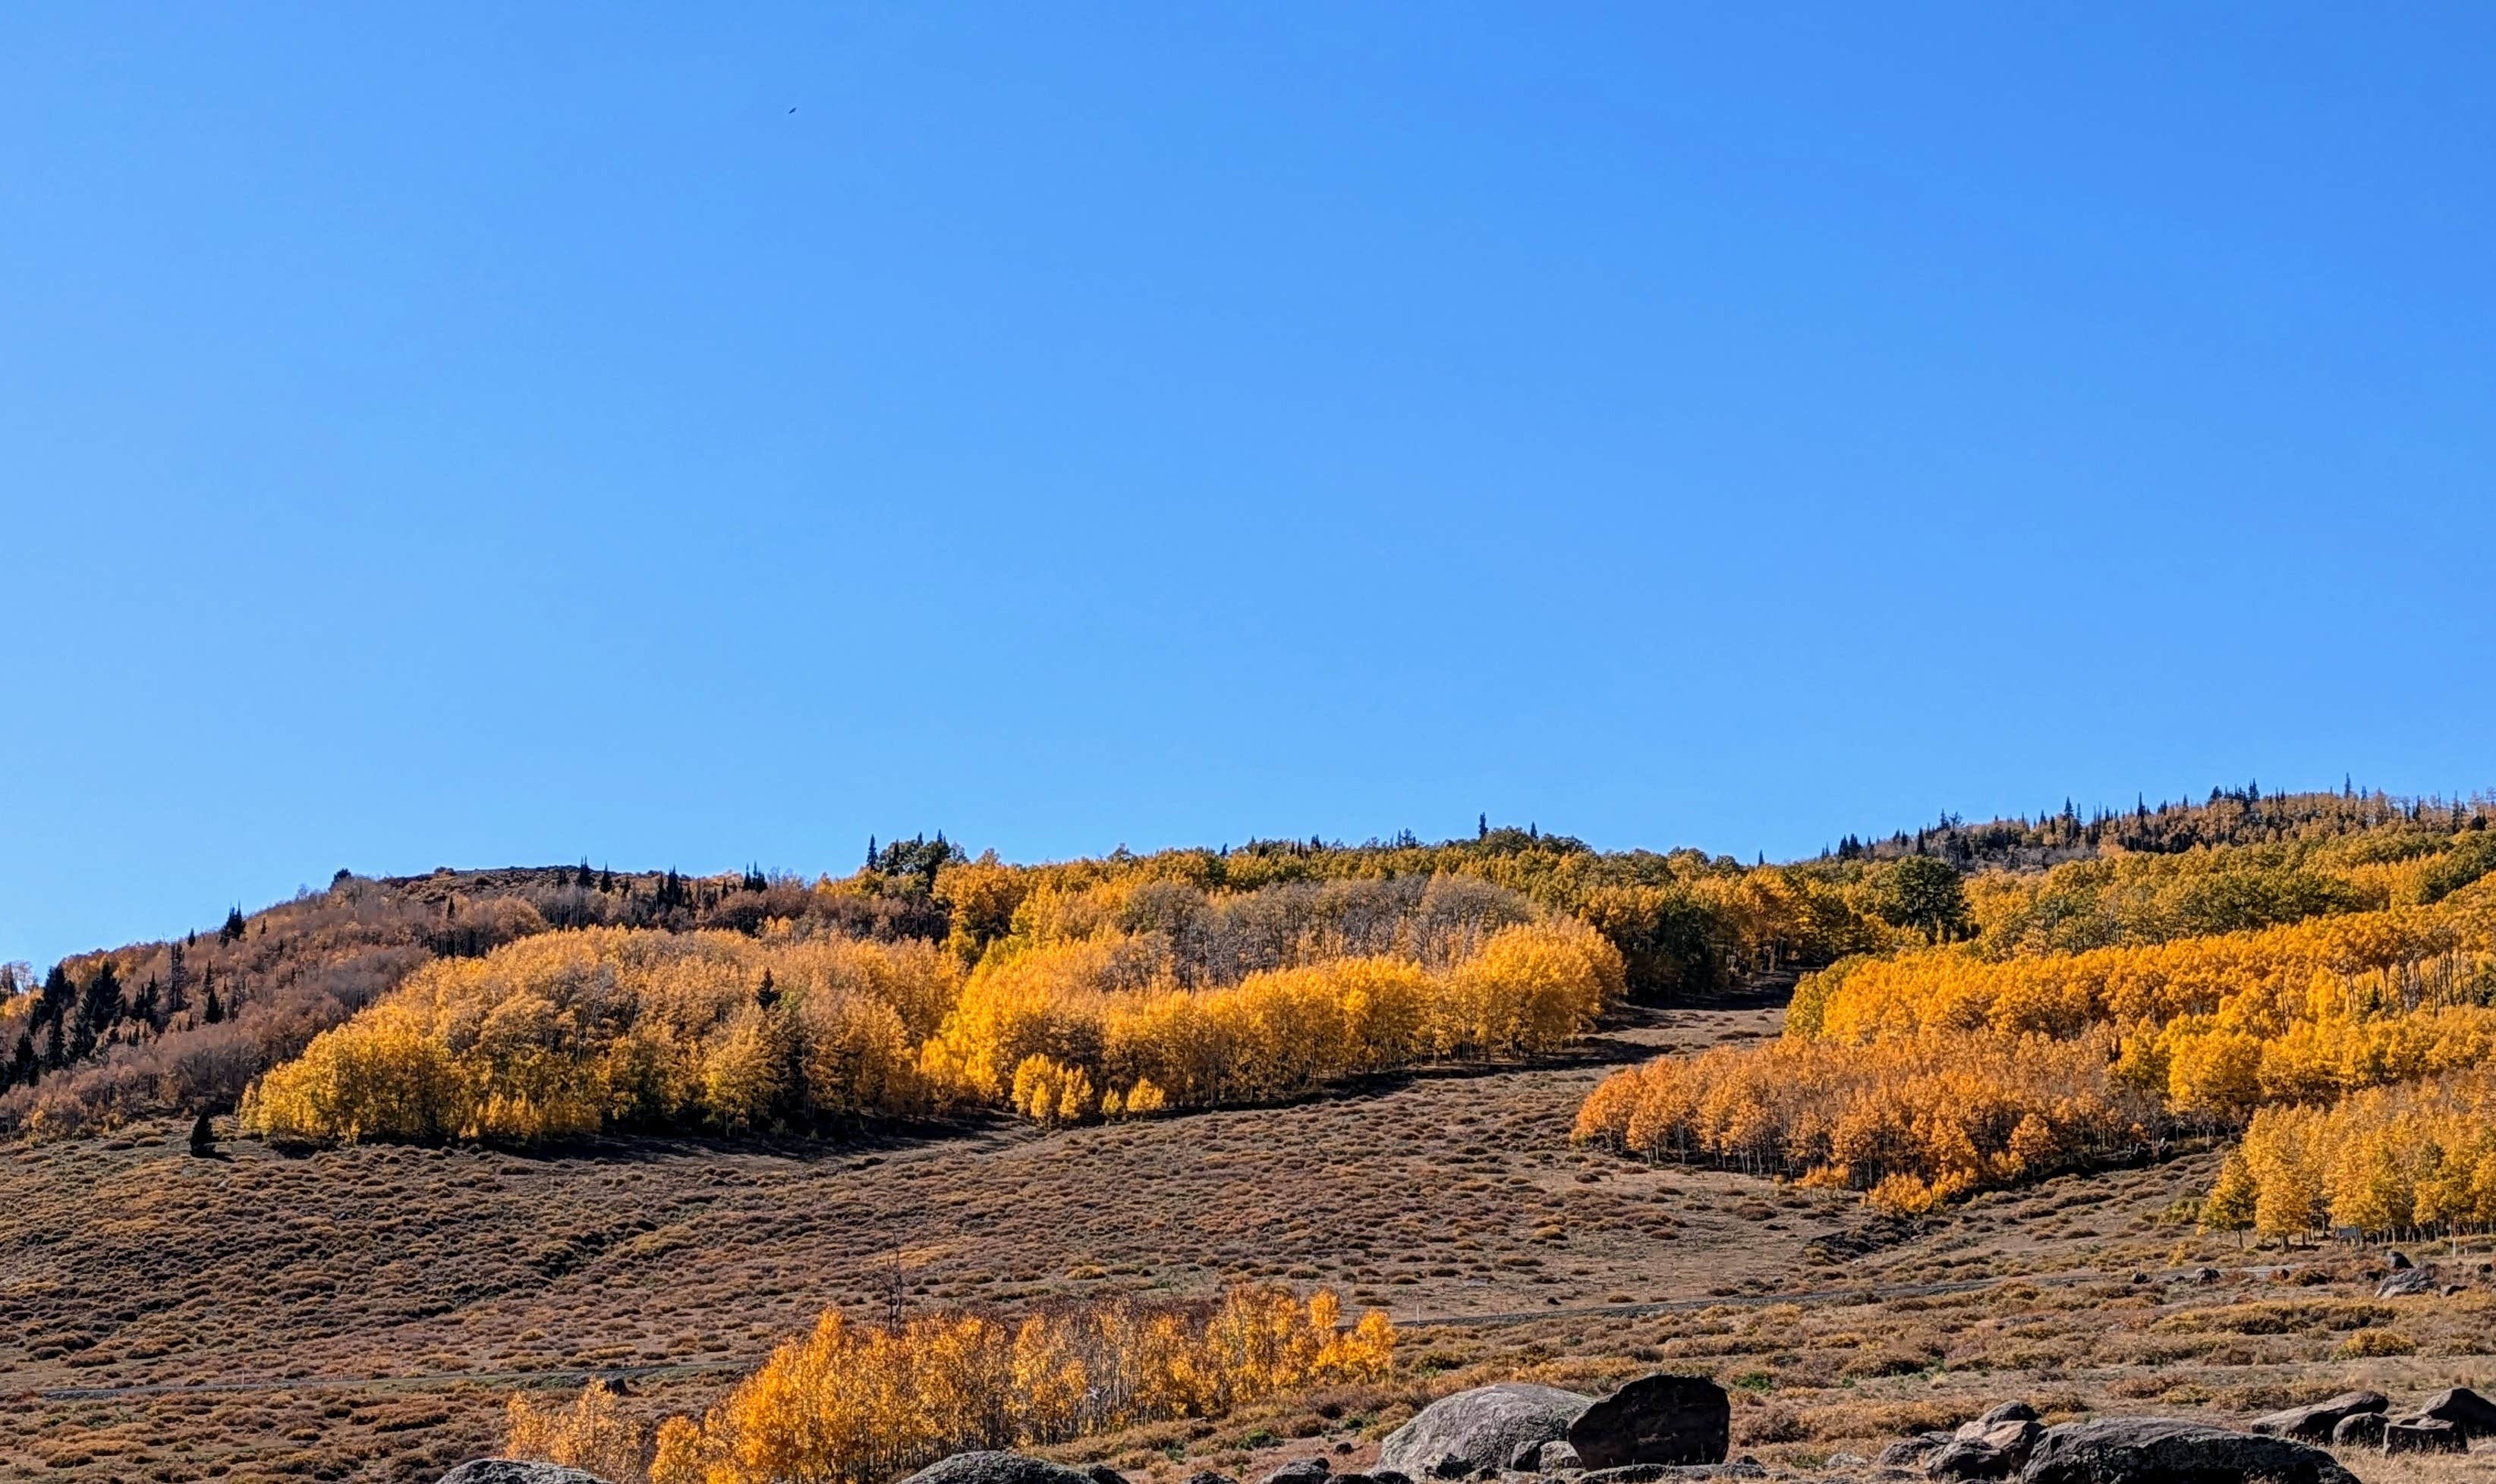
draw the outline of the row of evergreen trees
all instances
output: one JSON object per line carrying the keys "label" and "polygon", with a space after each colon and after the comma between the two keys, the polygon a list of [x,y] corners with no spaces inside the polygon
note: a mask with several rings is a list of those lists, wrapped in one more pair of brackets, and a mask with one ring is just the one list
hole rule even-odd
{"label": "row of evergreen trees", "polygon": [[1932,824],[1876,839],[1847,835],[1822,856],[1846,861],[1931,855],[1967,871],[1984,866],[2034,867],[2093,854],[2108,847],[2135,853],[2181,853],[2193,850],[2262,844],[2281,839],[2358,833],[2400,822],[2445,832],[2486,829],[2488,810],[2484,798],[2399,797],[2357,789],[2348,781],[2340,792],[2264,793],[2256,780],[2239,788],[2214,788],[2205,802],[2177,801],[2149,806],[2141,795],[2132,811],[2096,809],[2083,816],[2068,796],[2060,810],[1972,824],[1954,814],[1944,814]]}
{"label": "row of evergreen trees", "polygon": [[[6,1065],[0,1067],[0,1092],[83,1061],[105,1046],[158,1034],[194,1009],[182,943],[169,946],[170,973],[163,981],[152,975],[134,989],[125,986],[112,958],[102,959],[82,984],[76,982],[65,964],[55,964],[34,995],[33,1008]],[[203,1024],[219,1024],[231,1013],[233,996],[220,997],[212,968],[202,976],[197,1015]]]}

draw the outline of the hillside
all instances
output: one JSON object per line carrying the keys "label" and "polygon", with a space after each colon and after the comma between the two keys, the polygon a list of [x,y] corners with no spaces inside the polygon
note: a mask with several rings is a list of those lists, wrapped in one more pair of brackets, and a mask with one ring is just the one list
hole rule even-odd
{"label": "hillside", "polygon": [[[0,998],[0,1033],[19,1047],[0,1111],[18,1137],[0,1164],[0,1306],[29,1320],[0,1338],[0,1376],[24,1401],[0,1432],[0,1470],[69,1479],[319,1477],[420,1480],[500,1443],[515,1387],[560,1412],[584,1383],[637,1481],[654,1426],[723,1428],[775,1350],[831,1312],[889,1348],[910,1324],[1024,1325],[1114,1303],[1145,1326],[1196,1324],[1239,1284],[1392,1321],[1392,1361],[1264,1382],[1203,1415],[1086,1424],[1034,1444],[1170,1482],[1207,1463],[1236,1473],[1321,1437],[1362,1452],[1431,1395],[1515,1376],[1592,1387],[1665,1363],[1731,1384],[1744,1449],[1805,1471],[2021,1394],[2058,1415],[2187,1409],[2225,1419],[2363,1383],[2401,1393],[2487,1380],[2496,1205],[2496,843],[2478,806],[2245,789],[2197,804],[1843,839],[1816,860],[1749,866],[1694,852],[1603,852],[1528,828],[1453,842],[1283,843],[1017,867],[928,838],[881,847],[850,877],[621,875],[585,866],[358,879],[172,943],[78,956]],[[2422,1293],[2375,1297],[2392,1242],[2438,1265]],[[219,1147],[184,1147],[201,1109]]]}
{"label": "hillside", "polygon": [[[374,880],[340,871],[328,889],[249,913],[234,909],[215,930],[77,955],[39,974],[22,965],[0,971],[0,1130],[73,1131],[152,1114],[234,1108],[249,1082],[438,958],[473,957],[535,934],[592,927],[759,934],[769,922],[844,939],[942,942],[968,964],[1011,932],[1023,900],[1164,880],[1223,893],[1307,882],[1452,876],[1489,882],[1595,926],[1622,955],[1629,998],[1656,1005],[1856,955],[1975,931],[1997,952],[2014,937],[2209,932],[2279,922],[2389,894],[2382,879],[2348,884],[2356,898],[2315,899],[2313,873],[2276,862],[2352,837],[2416,857],[2486,815],[2480,805],[2366,793],[2265,795],[2251,788],[2121,815],[2064,812],[1970,825],[1951,818],[1867,843],[1848,834],[1816,859],[1757,867],[1693,850],[1599,852],[1569,837],[1484,823],[1477,838],[1425,846],[1408,836],[1363,844],[1282,841],[1019,867],[971,857],[941,835],[871,846],[865,866],[839,880],[744,872],[702,878],[579,866],[460,871]],[[2174,856],[2167,885],[2102,908],[2082,867],[2150,854]],[[1951,866],[1939,881],[1923,866]]]}
{"label": "hillside", "polygon": [[[364,1144],[290,1157],[245,1141],[193,1160],[172,1124],[23,1150],[0,1166],[0,1195],[20,1217],[0,1239],[0,1301],[31,1321],[0,1340],[0,1368],[17,1398],[0,1434],[0,1472],[67,1480],[320,1477],[419,1480],[496,1445],[515,1386],[560,1401],[589,1374],[612,1376],[636,1415],[701,1409],[827,1304],[864,1317],[965,1302],[1009,1313],[1103,1292],[1205,1293],[1238,1278],[1331,1285],[1388,1308],[1407,1337],[1396,1380],[1063,1450],[1170,1482],[1206,1464],[1243,1474],[1326,1438],[1366,1448],[1418,1402],[1475,1380],[1519,1376],[1589,1385],[1666,1364],[1735,1383],[1741,1447],[1779,1466],[1808,1468],[2026,1394],[2058,1412],[2183,1410],[2231,1419],[2362,1382],[2403,1394],[2496,1376],[2484,1243],[2437,1259],[2468,1285],[2458,1298],[2372,1299],[2382,1256],[2334,1250],[2259,1256],[2176,1216],[2213,1173],[2213,1155],[2052,1182],[1904,1223],[1876,1218],[1846,1193],[1783,1187],[1731,1172],[1617,1163],[1566,1143],[1576,1105],[1618,1059],[1775,1035],[1770,1004],[1629,1013],[1576,1058],[1544,1067],[1382,1080],[1342,1098],[1129,1125],[864,1142],[606,1140],[547,1154]],[[2398,1335],[2416,1353],[2349,1358],[2359,1332]]]}

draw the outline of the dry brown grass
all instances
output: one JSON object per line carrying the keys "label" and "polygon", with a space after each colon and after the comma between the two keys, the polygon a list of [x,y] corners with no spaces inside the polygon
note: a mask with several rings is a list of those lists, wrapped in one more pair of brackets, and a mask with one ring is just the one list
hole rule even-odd
{"label": "dry brown grass", "polygon": [[[1205,1462],[1237,1470],[1341,1444],[1354,1464],[1432,1395],[1512,1376],[1595,1389],[1662,1365],[1705,1371],[1734,1389],[1742,1447],[1767,1462],[1805,1468],[2025,1395],[2052,1413],[2191,1411],[2222,1420],[2367,1383],[2400,1398],[2496,1378],[2496,1292],[2378,1303],[2366,1255],[2297,1252],[2298,1273],[2197,1285],[2166,1275],[2206,1261],[2233,1270],[2254,1259],[2165,1217],[2208,1176],[2209,1155],[1989,1196],[1920,1227],[1875,1221],[1851,1197],[1571,1151],[1567,1124],[1600,1067],[1570,1066],[1411,1080],[1326,1101],[1048,1133],[1002,1128],[876,1146],[768,1147],[622,1141],[545,1155],[367,1146],[293,1158],[242,1143],[218,1161],[188,1159],[176,1126],[1,1153],[0,1330],[0,1394],[170,1384],[170,1394],[30,1399],[0,1407],[0,1477],[70,1481],[302,1478],[428,1481],[449,1463],[491,1449],[515,1380],[663,1366],[627,1383],[641,1411],[695,1409],[827,1304],[879,1315],[896,1287],[906,1306],[1013,1309],[1122,1291],[1203,1296],[1239,1278],[1331,1285],[1408,1323],[1398,1380],[1261,1406],[1218,1422],[1165,1423],[1063,1451],[1170,1480]],[[1639,1047],[1774,1028],[1773,1012],[1756,1007],[1659,1016],[1629,1035]],[[2476,1458],[2411,1474],[2359,1467],[2369,1484],[2471,1484]],[[1824,1296],[1871,1283],[1983,1286],[1866,1302]],[[2358,1335],[2396,1335],[2414,1354],[2344,1354]],[[1572,1312],[1625,1300],[1684,1306],[1663,1313]],[[1513,1315],[1496,1325],[1425,1321]]]}

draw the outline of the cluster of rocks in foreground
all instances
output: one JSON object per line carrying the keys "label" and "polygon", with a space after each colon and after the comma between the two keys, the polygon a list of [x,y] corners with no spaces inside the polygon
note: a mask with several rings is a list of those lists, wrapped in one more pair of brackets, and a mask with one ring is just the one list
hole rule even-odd
{"label": "cluster of rocks in foreground", "polygon": [[[2395,1418],[2381,1393],[2358,1391],[2259,1418],[2245,1432],[2175,1418],[2105,1418],[2047,1427],[2027,1402],[2006,1402],[1952,1432],[1929,1433],[1892,1443],[1871,1464],[1840,1454],[1831,1465],[1859,1467],[1875,1478],[2069,1484],[2357,1484],[2326,1448],[2367,1447],[2388,1453],[2464,1451],[2475,1438],[2496,1437],[2496,1403],[2456,1387]],[[1724,1477],[1764,1477],[1767,1470],[1748,1459],[1729,1462],[1731,1406],[1725,1390],[1702,1378],[1654,1374],[1602,1397],[1523,1382],[1494,1384],[1442,1397],[1386,1438],[1377,1464],[1365,1471],[1337,1473],[1323,1455],[1296,1460],[1268,1474],[1262,1484],[1426,1484],[1453,1480],[1500,1484],[1655,1484]],[[1008,1451],[955,1454],[921,1470],[903,1484],[1130,1484],[1105,1465],[1081,1470]],[[484,1459],[453,1469],[440,1484],[604,1484],[589,1474],[546,1465]],[[1186,1484],[1239,1484],[1226,1475],[1203,1471]]]}
{"label": "cluster of rocks in foreground", "polygon": [[2496,1437],[2496,1407],[2474,1391],[2459,1387],[2436,1394],[2411,1413],[2391,1418],[2389,1400],[2379,1392],[2357,1391],[2261,1417],[2244,1433],[2180,1419],[2110,1418],[2045,1428],[2026,1402],[2007,1402],[1951,1433],[1928,1433],[1889,1445],[1876,1463],[1896,1470],[1919,1469],[1929,1478],[1954,1480],[2019,1480],[2024,1484],[2177,1484],[2257,1477],[2304,1484],[2340,1484],[2352,1477],[2324,1448],[2369,1448],[2388,1454],[2465,1451],[2475,1438]]}

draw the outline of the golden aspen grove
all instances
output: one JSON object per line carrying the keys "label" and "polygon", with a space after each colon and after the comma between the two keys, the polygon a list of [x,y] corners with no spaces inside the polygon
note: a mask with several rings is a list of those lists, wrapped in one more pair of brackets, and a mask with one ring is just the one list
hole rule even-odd
{"label": "golden aspen grove", "polygon": [[1076,937],[1044,932],[997,941],[969,973],[938,944],[807,938],[771,926],[757,936],[599,928],[539,935],[474,959],[431,963],[384,1002],[322,1036],[244,1093],[239,1117],[247,1131],[305,1139],[549,1138],[618,1128],[711,1128],[727,1132],[989,1106],[1061,1124],[1295,1096],[1341,1076],[1444,1058],[1509,1056],[1554,1049],[1581,1034],[1624,993],[1620,956],[1601,935],[1568,917],[1538,915],[1505,892],[1473,888],[1460,910],[1445,912],[1426,886],[1412,916],[1371,925],[1388,952],[1346,952],[1338,924],[1268,947],[1280,964],[1225,981],[1166,934],[1105,925]]}
{"label": "golden aspen grove", "polygon": [[769,1484],[785,1480],[877,1484],[954,1452],[1042,1446],[1163,1419],[1222,1417],[1241,1404],[1324,1383],[1382,1379],[1392,1366],[1397,1336],[1382,1311],[1346,1324],[1338,1296],[1322,1289],[1305,1300],[1273,1286],[1241,1286],[1197,1311],[1115,1303],[1005,1322],[960,1312],[925,1316],[895,1329],[853,1324],[835,1310],[785,1345],[702,1417],[671,1416],[649,1432],[623,1418],[608,1389],[595,1381],[568,1407],[540,1407],[517,1395],[511,1402],[507,1452],[653,1484]]}
{"label": "golden aspen grove", "polygon": [[[1876,1204],[1915,1212],[1979,1189],[2121,1159],[2172,1138],[2246,1134],[2209,1207],[2219,1227],[2288,1237],[2337,1224],[2379,1235],[2490,1217],[2471,1200],[2478,1147],[2463,1091],[2496,1056],[2496,850],[2482,811],[2319,795],[2274,799],[2231,799],[2236,830],[2271,815],[2275,838],[2153,853],[2117,850],[2038,871],[1979,871],[1964,882],[1957,931],[1883,954],[1851,955],[1799,980],[1780,1043],[1659,1060],[1610,1077],[1580,1109],[1576,1137],[1660,1159],[1702,1159],[1865,1191]],[[2272,1190],[2265,1219],[2251,1216],[2254,1190]]]}
{"label": "golden aspen grove", "polygon": [[[1932,824],[1782,863],[1593,848],[1529,826],[1443,843],[1283,841],[1019,866],[927,836],[882,844],[850,875],[618,873],[593,865],[352,877],[201,934],[0,973],[0,1036],[16,1041],[0,1113],[17,1134],[35,1276],[11,1289],[33,1319],[21,1350],[65,1387],[161,1376],[203,1346],[210,1283],[126,1349],[87,1341],[88,1283],[136,1248],[78,1244],[88,1165],[135,1161],[109,1208],[182,1215],[153,1252],[217,1242],[213,1263],[256,1272],[253,1305],[304,1303],[297,1332],[330,1376],[565,1376],[502,1407],[370,1400],[346,1416],[379,1457],[429,1427],[624,1484],[884,1483],[963,1449],[1021,1448],[1169,1484],[1206,1464],[1239,1478],[1318,1436],[1365,1447],[1451,1386],[1544,1374],[1593,1386],[1686,1363],[1765,1389],[1736,1416],[1749,1447],[1802,1449],[1900,1425],[1833,1394],[1955,1364],[2061,1365],[2019,1334],[1951,1336],[1912,1315],[1824,1324],[1825,1354],[1772,1337],[1822,1322],[1791,1294],[1861,1251],[1894,1283],[1955,1282],[1970,1231],[2015,1232],[1984,1259],[2018,1274],[2039,1240],[2088,1265],[2110,1241],[2143,1273],[2285,1242],[2309,1265],[2387,1238],[2479,1248],[2496,1221],[2496,838],[2483,804],[2249,789],[2128,813]],[[2335,1362],[2431,1358],[2455,1344],[2392,1305],[2318,1309]],[[315,1303],[370,1286],[421,1362],[367,1357]],[[405,1203],[413,1215],[306,1280],[329,1237]],[[2121,1342],[2153,1358],[2183,1345],[2172,1293]],[[2104,1189],[2131,1203],[2119,1225],[2053,1216]]]}

